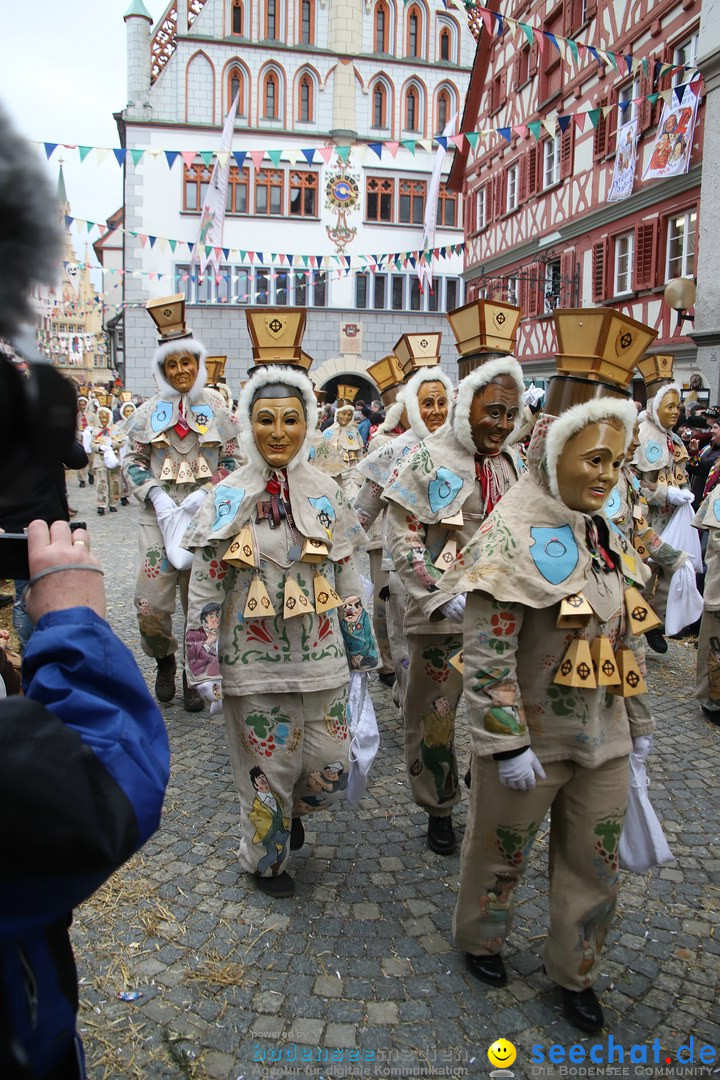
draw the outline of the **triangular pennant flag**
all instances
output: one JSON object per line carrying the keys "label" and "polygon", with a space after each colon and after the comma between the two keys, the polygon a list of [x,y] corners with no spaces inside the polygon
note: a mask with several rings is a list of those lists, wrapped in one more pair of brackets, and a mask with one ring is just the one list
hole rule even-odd
{"label": "triangular pennant flag", "polygon": [[396,157],[399,147],[399,142],[393,141],[387,141],[385,144],[386,149],[389,151],[393,159]]}
{"label": "triangular pennant flag", "polygon": [[48,161],[59,144],[56,143],[51,143],[45,142],[44,147]]}
{"label": "triangular pennant flag", "polygon": [[172,169],[175,161],[179,155],[179,151],[170,150],[166,150],[165,155],[168,167],[168,168]]}
{"label": "triangular pennant flag", "polygon": [[500,127],[497,129],[498,133],[510,143],[512,135],[512,130],[510,126]]}
{"label": "triangular pennant flag", "polygon": [[572,39],[567,39],[566,42],[568,49],[570,52],[575,63],[578,64],[579,62],[579,53],[578,44]]}
{"label": "triangular pennant flag", "polygon": [[545,36],[556,49],[560,52],[560,47],[558,41],[554,33],[549,32],[545,32]]}
{"label": "triangular pennant flag", "polygon": [[524,34],[526,38],[529,45],[532,46],[534,42],[533,28],[528,24],[521,22],[517,24]]}
{"label": "triangular pennant flag", "polygon": [[588,110],[587,115],[593,129],[596,129],[599,122],[601,116],[602,110],[598,108]]}
{"label": "triangular pennant flag", "polygon": [[501,36],[503,32],[504,28],[504,21],[502,16],[498,12],[494,11],[492,13],[495,18],[497,22],[497,36]]}
{"label": "triangular pennant flag", "polygon": [[338,146],[335,148],[337,156],[343,163],[347,163],[349,155],[351,150],[351,146],[349,145],[347,146]]}
{"label": "triangular pennant flag", "polygon": [[685,88],[685,84],[680,84],[674,88],[674,94],[676,101],[677,105],[681,105],[684,96]]}
{"label": "triangular pennant flag", "polygon": [[526,124],[521,124],[519,125],[513,125],[512,130],[518,137],[522,138],[526,138],[528,133],[528,129]]}
{"label": "triangular pennant flag", "polygon": [[541,125],[542,127],[541,121],[529,121],[528,124],[528,128],[530,132],[537,141],[540,137]]}
{"label": "triangular pennant flag", "polygon": [[226,262],[229,260],[230,254],[230,249],[228,248],[222,248],[222,253],[224,258]]}
{"label": "triangular pennant flag", "polygon": [[235,161],[238,170],[242,171],[246,157],[247,156],[246,151],[234,151],[232,155]]}
{"label": "triangular pennant flag", "polygon": [[584,131],[586,118],[586,113],[580,112],[574,114],[575,123],[580,132]]}
{"label": "triangular pennant flag", "polygon": [[487,34],[492,38],[494,27],[492,14],[488,9],[480,8],[480,14]]}
{"label": "triangular pennant flag", "polygon": [[611,113],[614,107],[613,105],[606,105],[602,107],[602,113],[605,118]]}
{"label": "triangular pennant flag", "polygon": [[130,149],[130,155],[132,159],[133,165],[137,166],[141,161],[145,151],[143,147],[138,149]]}
{"label": "triangular pennant flag", "polygon": [[220,168],[224,170],[228,163],[231,155],[229,151],[220,150],[216,152],[217,160],[220,166]]}
{"label": "triangular pennant flag", "polygon": [[212,161],[214,152],[212,151],[199,151],[199,155],[201,158],[206,168],[209,168]]}
{"label": "triangular pennant flag", "polygon": [[541,56],[545,56],[546,46],[546,38],[543,32],[536,28],[533,28],[535,40],[538,46],[539,52]]}
{"label": "triangular pennant flag", "polygon": [[265,155],[265,150],[253,150],[249,151],[249,155],[256,169],[260,169]]}
{"label": "triangular pennant flag", "polygon": [[102,164],[105,160],[110,152],[110,148],[106,148],[96,147],[96,156],[98,164]]}
{"label": "triangular pennant flag", "polygon": [[123,148],[113,148],[113,152],[118,164],[122,166],[126,158],[127,150]]}
{"label": "triangular pennant flag", "polygon": [[317,148],[317,152],[320,156],[326,165],[329,165],[330,160],[334,152],[334,146],[327,147]]}
{"label": "triangular pennant flag", "polygon": [[295,256],[291,254],[287,254],[286,257],[287,261],[290,266],[293,266],[293,263]]}
{"label": "triangular pennant flag", "polygon": [[169,238],[168,243],[172,253],[173,251],[174,254],[177,243],[178,242],[174,239],[170,239]]}
{"label": "triangular pennant flag", "polygon": [[506,15],[505,18],[505,26],[508,31],[511,38],[514,39],[517,32],[517,23],[514,19],[510,18]]}
{"label": "triangular pennant flag", "polygon": [[65,225],[66,229],[70,229],[75,219],[69,215],[65,215],[64,222],[65,220]]}
{"label": "triangular pennant flag", "polygon": [[464,143],[465,138],[464,134],[461,133],[457,135],[450,136],[450,141],[452,141],[458,150],[462,151]]}
{"label": "triangular pennant flag", "polygon": [[184,151],[186,152],[181,152],[181,156],[186,167],[191,167],[195,161],[196,155],[196,151]]}
{"label": "triangular pennant flag", "polygon": [[556,129],[556,119],[544,119],[540,122],[551,138],[555,137]]}
{"label": "triangular pennant flag", "polygon": [[301,149],[301,154],[305,159],[308,165],[312,165],[314,161],[314,157],[315,151],[313,147],[308,149]]}
{"label": "triangular pennant flag", "polygon": [[155,236],[149,235],[148,238],[150,245],[151,250],[154,246],[157,238]]}
{"label": "triangular pennant flag", "polygon": [[284,151],[284,159],[290,164],[291,168],[294,168],[300,156],[300,151],[292,149],[288,149]]}
{"label": "triangular pennant flag", "polygon": [[609,61],[615,72],[619,72],[619,67],[615,53],[609,51],[604,54]]}
{"label": "triangular pennant flag", "polygon": [[411,139],[406,140],[402,140],[401,144],[405,149],[409,150],[412,155],[415,156],[416,146],[416,141]]}
{"label": "triangular pennant flag", "polygon": [[626,54],[624,58],[626,65],[628,74],[632,74],[633,70],[633,65],[634,59],[632,55]]}
{"label": "triangular pennant flag", "polygon": [[570,125],[572,118],[570,115],[566,115],[562,116],[557,116],[557,123],[563,135]]}
{"label": "triangular pennant flag", "polygon": [[593,57],[600,65],[604,66],[600,56],[597,49],[592,46],[588,45],[587,48]]}
{"label": "triangular pennant flag", "polygon": [[273,165],[277,168],[279,165],[281,157],[283,153],[282,149],[275,149],[271,150],[267,150],[267,154],[271,161]]}
{"label": "triangular pennant flag", "polygon": [[657,101],[659,96],[657,92],[647,95],[647,99],[651,105],[655,105]]}
{"label": "triangular pennant flag", "polygon": [[91,150],[95,149],[91,146],[78,146],[77,148],[79,153],[80,161],[83,162],[91,151]]}
{"label": "triangular pennant flag", "polygon": [[367,143],[369,149],[375,153],[379,159],[382,159],[382,154],[383,144],[379,142]]}
{"label": "triangular pennant flag", "polygon": [[626,111],[631,105],[632,103],[630,99],[626,99],[628,100],[618,102],[618,107],[620,108],[622,116],[624,118]]}
{"label": "triangular pennant flag", "polygon": [[465,136],[473,150],[477,147],[479,139],[479,133],[475,132],[469,132]]}
{"label": "triangular pennant flag", "polygon": [[441,135],[435,136],[435,140],[439,146],[441,146],[444,150],[448,150],[447,149],[448,138]]}

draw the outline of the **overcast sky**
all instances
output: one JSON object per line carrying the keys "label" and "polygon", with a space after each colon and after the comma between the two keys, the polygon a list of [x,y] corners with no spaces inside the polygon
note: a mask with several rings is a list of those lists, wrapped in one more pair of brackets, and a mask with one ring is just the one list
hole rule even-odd
{"label": "overcast sky", "polygon": [[[119,147],[118,131],[112,116],[126,104],[126,29],[123,16],[131,0],[28,0],[24,3],[3,4],[3,57],[0,66],[0,102],[13,118],[17,129],[30,140],[98,146]],[[100,167],[91,156],[81,165],[76,151],[62,151],[68,196],[74,216],[101,222],[122,205],[122,171],[112,154]],[[143,0],[155,24],[166,8],[166,0]],[[60,146],[48,164],[54,184],[57,180]]]}

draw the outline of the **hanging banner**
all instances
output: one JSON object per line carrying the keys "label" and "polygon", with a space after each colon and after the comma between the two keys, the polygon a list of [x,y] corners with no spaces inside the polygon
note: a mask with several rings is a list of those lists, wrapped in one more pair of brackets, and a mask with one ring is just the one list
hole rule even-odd
{"label": "hanging banner", "polygon": [[217,156],[203,205],[198,235],[191,262],[195,260],[199,261],[201,275],[205,273],[208,262],[213,264],[217,274],[220,263],[220,250],[222,246],[233,132],[239,97],[239,92],[235,96],[225,121],[221,139],[220,151]]}
{"label": "hanging banner", "polygon": [[[439,145],[436,155],[433,171],[428,190],[424,223],[422,248],[424,252],[432,249],[435,239],[438,199],[441,182],[443,162],[447,151],[447,138],[455,133],[455,128],[458,112],[454,112],[441,133],[445,141]],[[420,289],[423,293],[426,284],[432,292],[432,259],[426,260],[419,259],[417,268]]]}
{"label": "hanging banner", "polygon": [[620,201],[630,196],[633,189],[636,159],[637,128],[638,124],[637,117],[633,117],[630,121],[620,127],[617,132],[615,161],[611,186],[608,196],[608,202]]}
{"label": "hanging banner", "polygon": [[661,118],[650,158],[642,176],[643,180],[668,177],[684,174],[688,170],[699,97],[699,92],[689,83],[674,88],[668,101],[664,104]]}

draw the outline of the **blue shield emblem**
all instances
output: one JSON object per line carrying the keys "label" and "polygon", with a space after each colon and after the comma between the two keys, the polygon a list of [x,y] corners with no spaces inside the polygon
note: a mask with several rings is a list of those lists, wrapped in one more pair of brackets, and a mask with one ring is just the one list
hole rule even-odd
{"label": "blue shield emblem", "polygon": [[436,470],[435,477],[428,484],[428,498],[430,509],[433,514],[450,505],[456,498],[462,487],[462,480],[457,475],[447,468],[441,467]]}
{"label": "blue shield emblem", "polygon": [[173,406],[171,402],[161,400],[157,402],[151,415],[151,427],[154,432],[158,433],[166,429],[171,424],[173,413]]}
{"label": "blue shield emblem", "polygon": [[645,451],[646,460],[650,463],[655,463],[661,458],[663,451],[663,447],[659,443],[652,441],[647,444]]}
{"label": "blue shield emblem", "polygon": [[542,576],[553,585],[558,585],[569,577],[577,566],[579,557],[578,546],[570,526],[566,524],[558,528],[530,527],[531,540],[530,553],[534,563]]}
{"label": "blue shield emblem", "polygon": [[720,524],[720,497],[716,497],[713,502],[712,511],[713,515],[718,523]]}
{"label": "blue shield emblem", "polygon": [[336,519],[336,515],[332,504],[330,500],[327,496],[322,496],[315,498],[309,497],[308,501],[316,513],[317,520],[324,530],[329,539],[332,540],[333,528]]}
{"label": "blue shield emblem", "polygon": [[621,499],[618,485],[612,491],[605,504],[604,503],[603,511],[608,518],[612,518],[619,513],[621,506]]}
{"label": "blue shield emblem", "polygon": [[193,415],[194,420],[200,433],[205,434],[212,422],[214,417],[213,411],[208,404],[192,405],[190,410]]}
{"label": "blue shield emblem", "polygon": [[215,532],[231,522],[235,517],[245,496],[245,489],[224,484],[217,484],[213,492],[216,516],[210,532]]}

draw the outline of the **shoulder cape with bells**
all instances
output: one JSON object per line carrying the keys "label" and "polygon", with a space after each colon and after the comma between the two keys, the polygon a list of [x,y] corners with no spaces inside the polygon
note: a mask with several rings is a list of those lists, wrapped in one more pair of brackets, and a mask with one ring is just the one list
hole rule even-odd
{"label": "shoulder cape with bells", "polygon": [[240,436],[239,428],[237,423],[215,397],[204,390],[190,403],[186,397],[174,396],[160,392],[143,404],[125,421],[125,432],[135,441],[146,444],[160,438],[163,433],[179,422],[179,401],[183,400],[183,415],[190,429],[200,436],[200,443],[225,443]]}

